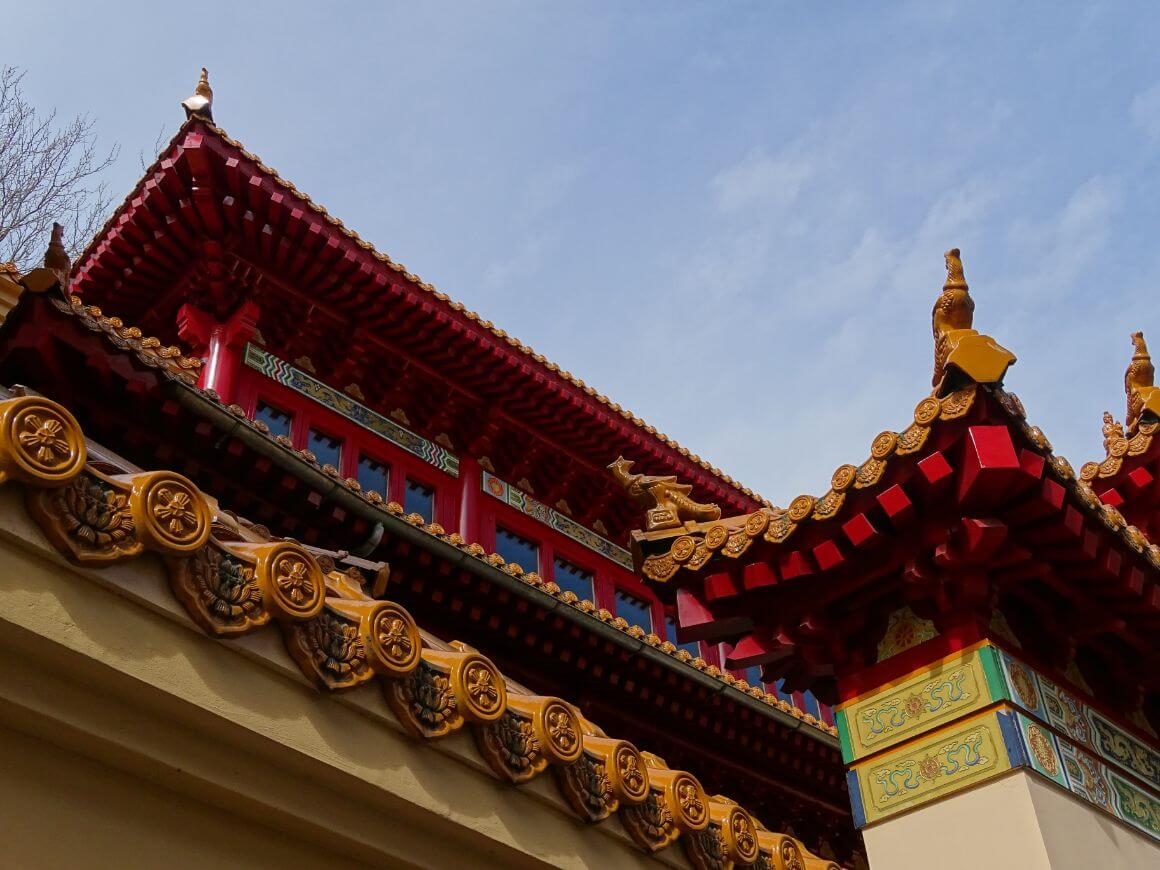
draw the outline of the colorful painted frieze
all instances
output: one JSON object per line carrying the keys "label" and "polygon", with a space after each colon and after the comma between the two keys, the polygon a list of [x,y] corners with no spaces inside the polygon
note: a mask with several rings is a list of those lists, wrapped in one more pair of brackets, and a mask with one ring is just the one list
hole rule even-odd
{"label": "colorful painted frieze", "polygon": [[630,553],[563,514],[543,504],[522,491],[484,470],[481,481],[483,490],[491,496],[547,525],[587,548],[619,564],[628,570],[632,570],[632,562]]}
{"label": "colorful painted frieze", "polygon": [[1012,764],[1000,719],[1010,714],[992,711],[969,719],[854,767],[849,773],[855,820],[859,827],[940,798],[1010,769]]}
{"label": "colorful painted frieze", "polygon": [[1114,816],[1147,836],[1160,840],[1160,798],[1155,791],[1122,775],[1114,768],[1071,741],[1054,733],[1040,723],[1021,713],[1016,713],[1018,747],[1013,747],[1012,756],[1021,756],[1023,764],[1095,807]]}
{"label": "colorful painted frieze", "polygon": [[319,381],[308,374],[254,344],[247,344],[244,357],[246,365],[273,380],[317,402],[454,477],[459,475],[459,458],[441,446],[414,433],[392,420],[370,409],[343,393]]}
{"label": "colorful painted frieze", "polygon": [[894,745],[980,709],[1003,697],[1003,683],[997,672],[993,648],[986,646],[947,659],[919,673],[845,706],[836,715],[845,759],[848,763]]}
{"label": "colorful painted frieze", "polygon": [[1102,759],[1136,777],[1153,788],[1160,789],[1160,752],[1123,728],[1056,683],[1004,652],[999,650],[999,660],[1009,689],[1008,696],[1012,703]]}

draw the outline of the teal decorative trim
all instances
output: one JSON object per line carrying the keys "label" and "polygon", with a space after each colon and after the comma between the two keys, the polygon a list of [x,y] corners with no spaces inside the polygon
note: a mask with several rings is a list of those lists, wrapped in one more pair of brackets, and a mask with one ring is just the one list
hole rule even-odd
{"label": "teal decorative trim", "polygon": [[[1155,792],[1125,778],[1100,759],[1021,713],[1016,713],[1018,727],[1013,735],[1008,731],[1004,736],[1008,743],[1008,753],[1013,759],[1021,753],[1027,767],[1095,807],[1110,814],[1154,840],[1160,841],[1160,799]],[[1016,739],[1021,745],[1015,748],[1009,744]]]}
{"label": "teal decorative trim", "polygon": [[566,516],[550,508],[513,486],[483,470],[481,480],[483,490],[500,501],[528,515],[597,553],[615,562],[628,570],[632,570],[632,560],[629,552]]}
{"label": "teal decorative trim", "polygon": [[1012,703],[1102,759],[1139,778],[1152,788],[1160,789],[1160,753],[1046,677],[1012,657],[1003,650],[999,654],[1002,671],[1007,683],[1007,694]]}
{"label": "teal decorative trim", "polygon": [[390,419],[376,412],[253,344],[246,344],[244,361],[246,365],[271,379],[323,405],[380,437],[418,457],[451,476],[459,477],[459,459],[444,448],[414,433]]}

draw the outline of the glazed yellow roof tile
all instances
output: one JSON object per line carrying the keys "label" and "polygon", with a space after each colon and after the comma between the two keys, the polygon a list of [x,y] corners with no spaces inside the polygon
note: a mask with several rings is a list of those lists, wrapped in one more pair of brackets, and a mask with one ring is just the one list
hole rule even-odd
{"label": "glazed yellow roof tile", "polygon": [[[0,438],[0,465],[11,473],[3,483],[26,487],[25,508],[53,547],[75,564],[106,568],[150,552],[161,557],[174,596],[205,634],[227,640],[279,626],[286,651],[312,685],[328,694],[378,683],[398,724],[417,738],[431,742],[459,730],[473,731],[476,748],[494,775],[513,784],[525,783],[555,767],[562,800],[587,822],[599,823],[615,812],[638,847],[654,852],[679,840],[694,867],[713,867],[718,848],[734,863],[752,864],[766,852],[791,850],[799,866],[837,870],[837,864],[810,854],[799,840],[783,833],[755,847],[764,826],[729,798],[709,797],[692,773],[671,769],[662,759],[606,734],[565,699],[536,695],[503,675],[487,657],[464,643],[443,641],[420,629],[403,606],[366,593],[367,576],[356,566],[342,572],[331,555],[317,556],[291,539],[274,538],[261,528],[220,510],[216,502],[181,475],[168,471],[108,473],[88,462],[89,445],[74,417],[61,405],[36,395],[0,399],[0,413],[10,420],[51,421],[53,446],[46,459],[40,441]],[[597,772],[609,783],[596,794],[586,785]],[[224,572],[232,578],[228,591],[208,579]],[[662,822],[646,807],[650,800],[663,805]],[[90,507],[93,491],[100,493],[99,508]]]}

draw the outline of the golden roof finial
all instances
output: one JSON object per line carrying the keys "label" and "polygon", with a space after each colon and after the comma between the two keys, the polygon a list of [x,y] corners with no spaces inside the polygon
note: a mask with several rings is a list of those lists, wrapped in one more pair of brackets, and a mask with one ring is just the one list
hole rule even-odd
{"label": "golden roof finial", "polygon": [[616,482],[622,486],[633,500],[647,509],[646,531],[679,528],[686,522],[700,522],[720,519],[721,509],[715,504],[704,504],[696,502],[690,497],[691,485],[678,483],[676,476],[650,476],[631,472],[633,462],[620,456],[608,466]]}
{"label": "golden roof finial", "polygon": [[1126,427],[1129,433],[1133,432],[1136,428],[1154,389],[1155,368],[1153,364],[1142,332],[1136,332],[1131,335],[1134,351],[1131,361],[1125,373],[1125,389],[1127,401]]}
{"label": "golden roof finial", "polygon": [[185,110],[187,118],[197,117],[207,121],[213,123],[212,111],[213,93],[208,81],[208,72],[204,66],[201,70],[201,74],[193,95],[182,101],[182,105]]}
{"label": "golden roof finial", "polygon": [[936,301],[932,313],[932,329],[935,341],[935,363],[932,384],[937,389],[945,377],[948,358],[952,348],[947,335],[952,331],[972,328],[974,303],[970,296],[958,247],[944,253],[947,275],[942,292]]}
{"label": "golden roof finial", "polygon": [[67,283],[68,275],[71,269],[71,261],[63,242],[63,236],[64,228],[61,224],[54,222],[48,247],[44,256],[44,266],[56,273],[61,282],[62,286]]}

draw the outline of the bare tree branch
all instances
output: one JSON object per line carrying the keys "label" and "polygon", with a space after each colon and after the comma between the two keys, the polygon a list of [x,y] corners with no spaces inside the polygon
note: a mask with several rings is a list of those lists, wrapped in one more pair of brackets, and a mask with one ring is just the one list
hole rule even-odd
{"label": "bare tree branch", "polygon": [[101,176],[118,157],[116,145],[106,153],[98,148],[93,121],[85,114],[59,124],[55,110],[43,115],[25,101],[22,89],[23,72],[12,66],[0,67],[0,262],[12,261],[23,271],[40,264],[54,220],[65,226],[65,244],[71,254],[79,251],[99,229],[112,203]]}

